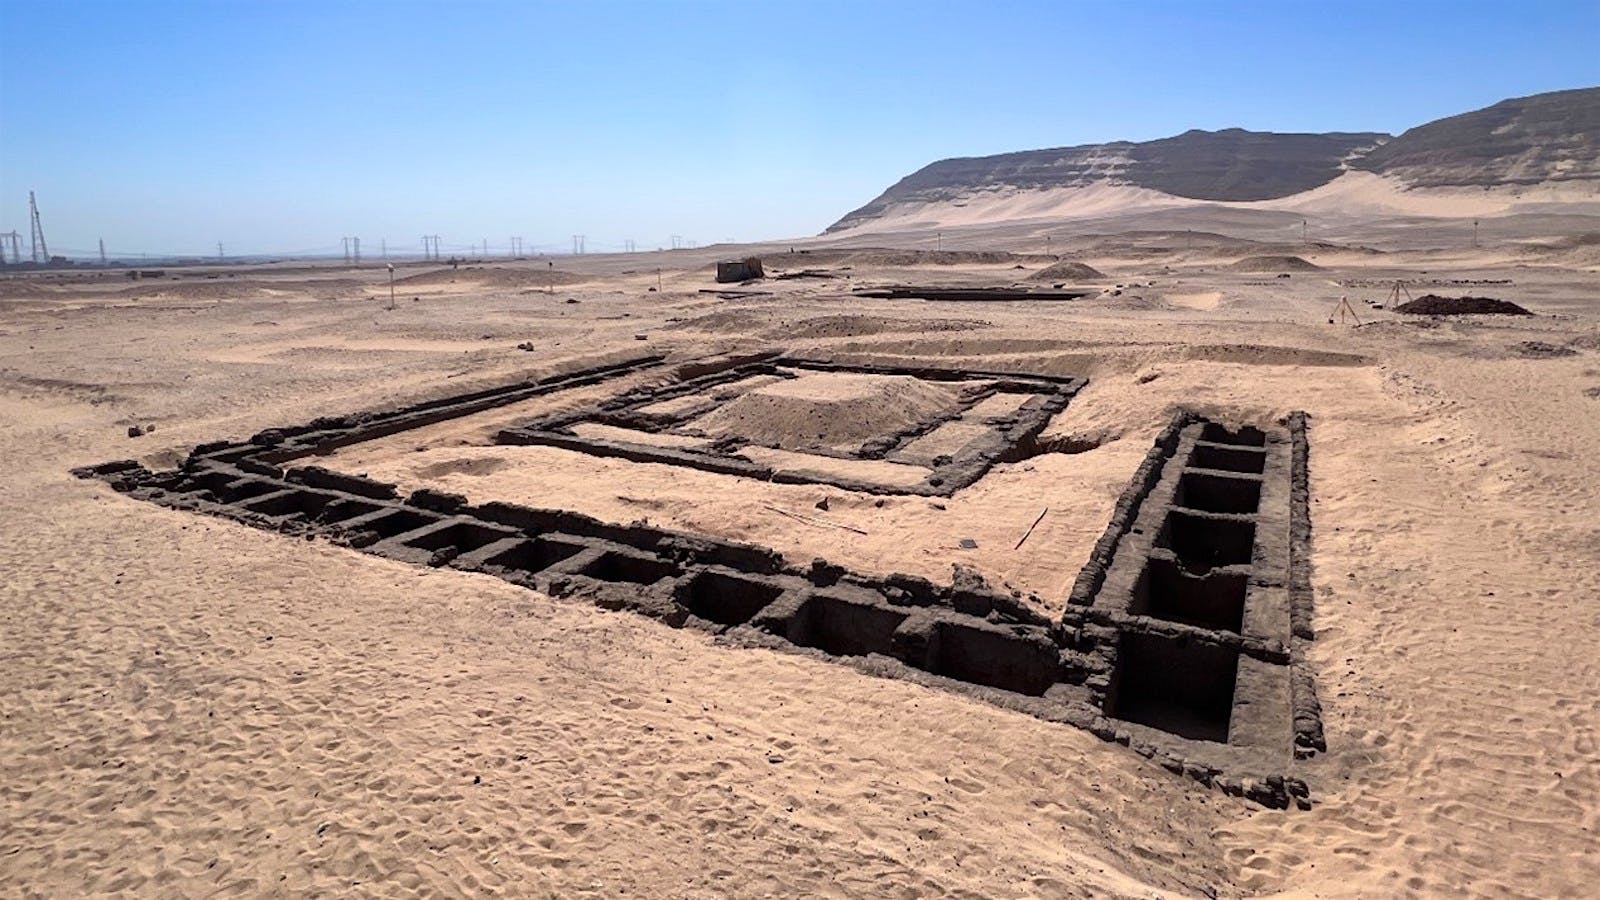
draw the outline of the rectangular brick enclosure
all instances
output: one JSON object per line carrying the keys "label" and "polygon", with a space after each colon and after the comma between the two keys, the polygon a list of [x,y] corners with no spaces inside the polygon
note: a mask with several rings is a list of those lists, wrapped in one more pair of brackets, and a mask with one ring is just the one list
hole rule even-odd
{"label": "rectangular brick enclosure", "polygon": [[997,463],[1028,453],[1029,444],[1086,383],[1080,378],[899,367],[853,366],[767,356],[729,361],[696,377],[629,392],[594,405],[499,432],[501,444],[544,445],[643,462],[685,466],[718,473],[786,483],[821,483],[861,492],[947,496],[977,481]]}
{"label": "rectangular brick enclosure", "polygon": [[[175,470],[154,473],[129,460],[77,470],[141,501],[223,517],[270,531],[322,537],[364,552],[411,564],[487,573],[516,584],[711,632],[723,644],[792,652],[969,696],[1052,721],[1067,723],[1128,746],[1170,770],[1272,806],[1309,805],[1308,788],[1295,772],[1300,759],[1322,748],[1320,716],[1301,645],[1310,638],[1304,416],[1291,416],[1280,429],[1233,429],[1183,413],[1164,430],[1123,495],[1060,620],[1050,620],[1016,597],[962,574],[948,587],[905,575],[866,576],[820,560],[795,565],[770,549],[638,524],[618,526],[569,511],[468,501],[424,488],[403,499],[393,485],[304,464],[318,453],[621,374],[654,371],[659,359],[645,359],[382,412],[333,418],[261,432],[246,442],[202,444]],[[679,424],[712,414],[696,405],[710,388],[754,379],[788,387],[810,374],[909,377],[946,388],[926,395],[948,423],[1009,392],[1057,409],[1081,383],[1017,376],[812,366],[771,359],[718,370],[688,390],[624,394],[599,409],[619,415],[599,425],[616,429],[658,413]],[[912,445],[901,430],[873,441],[887,455]],[[1011,428],[1037,434],[1032,411]],[[699,380],[692,366],[675,370],[684,384]],[[838,384],[817,395],[839,397]],[[972,424],[987,430],[996,416]]]}

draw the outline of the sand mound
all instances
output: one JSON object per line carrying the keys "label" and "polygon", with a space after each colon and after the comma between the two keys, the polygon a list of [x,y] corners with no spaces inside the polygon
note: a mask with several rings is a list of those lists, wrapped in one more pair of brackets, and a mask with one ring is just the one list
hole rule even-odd
{"label": "sand mound", "polygon": [[1394,308],[1398,312],[1423,315],[1462,315],[1469,314],[1534,315],[1516,303],[1485,297],[1467,297],[1451,298],[1428,294]]}
{"label": "sand mound", "polygon": [[1028,277],[1030,281],[1060,282],[1104,280],[1107,276],[1091,266],[1080,262],[1060,261]]}
{"label": "sand mound", "polygon": [[1263,272],[1322,271],[1320,267],[1298,256],[1286,255],[1247,256],[1228,267],[1233,271],[1246,272]]}
{"label": "sand mound", "polygon": [[961,396],[956,390],[910,377],[837,373],[810,373],[753,390],[691,423],[690,428],[714,437],[741,437],[759,444],[793,450],[853,447],[872,437],[904,430],[953,409]]}
{"label": "sand mound", "polygon": [[592,277],[558,270],[531,268],[507,268],[472,266],[464,266],[458,269],[442,268],[396,279],[395,285],[427,286],[469,283],[485,287],[510,289],[525,288],[541,288],[553,285],[563,285],[593,281]]}

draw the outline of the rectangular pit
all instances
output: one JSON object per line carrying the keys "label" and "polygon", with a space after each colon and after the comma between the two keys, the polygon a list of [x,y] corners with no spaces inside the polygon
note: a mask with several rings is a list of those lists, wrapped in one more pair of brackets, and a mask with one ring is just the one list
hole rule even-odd
{"label": "rectangular pit", "polygon": [[1198,468],[1254,474],[1260,474],[1264,471],[1266,456],[1264,451],[1245,447],[1219,445],[1197,442],[1188,465]]}
{"label": "rectangular pit", "polygon": [[1147,726],[1190,739],[1224,743],[1228,740],[1240,652],[1226,647],[1150,634],[1129,632],[1121,637],[1116,669],[1107,701],[1106,715]]}
{"label": "rectangular pit", "polygon": [[812,647],[838,656],[859,656],[871,653],[890,654],[894,633],[907,618],[906,613],[823,595],[814,595],[803,604],[791,622],[788,636],[791,641],[802,646]]}
{"label": "rectangular pit", "polygon": [[1200,511],[1236,514],[1252,514],[1260,507],[1261,481],[1245,478],[1234,478],[1200,472],[1189,471],[1183,474],[1179,480],[1173,502],[1179,506]]}
{"label": "rectangular pit", "polygon": [[583,545],[541,537],[522,542],[485,560],[483,565],[532,573],[540,572],[567,560],[587,548]]}
{"label": "rectangular pit", "polygon": [[1184,568],[1192,572],[1204,572],[1219,566],[1246,565],[1252,561],[1256,525],[1251,521],[1199,515],[1174,509],[1169,513],[1155,543],[1171,550]]}
{"label": "rectangular pit", "polygon": [[951,622],[940,622],[936,627],[930,671],[936,674],[1032,696],[1039,696],[1056,683],[1060,675],[1060,657],[1057,647],[995,631]]}
{"label": "rectangular pit", "polygon": [[722,572],[709,570],[700,573],[680,591],[678,600],[697,617],[722,625],[736,625],[745,623],[783,594],[783,588],[779,585]]}
{"label": "rectangular pit", "polygon": [[649,585],[676,574],[677,568],[667,561],[608,550],[593,562],[584,567],[579,574],[602,581]]}
{"label": "rectangular pit", "polygon": [[1241,630],[1248,586],[1248,576],[1245,572],[1213,571],[1203,576],[1190,575],[1171,559],[1152,557],[1148,561],[1135,586],[1129,612],[1214,630],[1223,630],[1237,633]]}
{"label": "rectangular pit", "polygon": [[333,500],[316,515],[316,521],[323,524],[334,524],[370,514],[383,508],[380,504],[347,498]]}
{"label": "rectangular pit", "polygon": [[381,539],[391,538],[436,523],[440,518],[409,510],[401,509],[393,509],[392,511],[376,516],[359,524],[359,530],[375,533]]}
{"label": "rectangular pit", "polygon": [[405,546],[434,551],[453,546],[459,553],[466,553],[502,539],[512,536],[511,532],[489,527],[473,522],[462,521],[425,532],[403,542]]}
{"label": "rectangular pit", "polygon": [[291,516],[314,517],[337,499],[336,495],[311,491],[285,490],[262,495],[247,501],[242,505],[248,510],[270,516]]}

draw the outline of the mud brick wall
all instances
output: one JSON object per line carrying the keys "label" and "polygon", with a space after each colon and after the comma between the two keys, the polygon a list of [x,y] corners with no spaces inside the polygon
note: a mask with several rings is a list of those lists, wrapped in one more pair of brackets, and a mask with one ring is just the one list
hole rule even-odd
{"label": "mud brick wall", "polygon": [[[593,404],[498,432],[495,442],[508,445],[543,445],[632,461],[684,466],[720,474],[793,484],[826,484],[861,493],[933,496],[949,496],[978,480],[1020,446],[1035,439],[1086,383],[1085,379],[918,367],[851,365],[764,355],[728,359],[724,368],[697,373],[693,378],[631,391]],[[582,437],[572,431],[574,425],[590,422],[650,432],[670,431],[716,406],[713,400],[669,414],[645,409],[667,400],[693,396],[723,384],[761,375],[778,375],[786,369],[906,376],[937,382],[994,381],[989,393],[1035,394],[1012,414],[988,419],[989,430],[948,456],[940,457],[924,481],[915,485],[888,485],[844,475],[802,474],[777,470],[734,454],[743,446],[739,440],[721,441],[711,450],[683,449],[623,440]],[[921,436],[959,417],[981,397],[975,397],[966,407],[863,444],[856,452],[810,451],[815,455],[854,459],[883,459]]]}

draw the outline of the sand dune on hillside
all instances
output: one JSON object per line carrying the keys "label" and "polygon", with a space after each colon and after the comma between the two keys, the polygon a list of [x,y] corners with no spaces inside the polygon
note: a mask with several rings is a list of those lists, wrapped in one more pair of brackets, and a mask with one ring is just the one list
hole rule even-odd
{"label": "sand dune on hillside", "polygon": [[1089,217],[1133,210],[1202,205],[1202,201],[1186,199],[1135,186],[1099,182],[1085,186],[1040,190],[998,189],[965,195],[958,200],[930,204],[903,203],[893,205],[882,215],[840,234],[940,227],[953,227],[996,222]]}
{"label": "sand dune on hillside", "polygon": [[1351,170],[1321,187],[1276,200],[1240,202],[1204,201],[1184,198],[1130,185],[1101,182],[1079,187],[1032,190],[1009,188],[971,193],[951,202],[893,204],[883,215],[839,234],[847,234],[1003,223],[1085,219],[1138,212],[1199,207],[1337,217],[1376,216],[1414,216],[1444,218],[1492,217],[1535,211],[1558,211],[1569,214],[1600,215],[1600,183],[1582,181],[1488,188],[1410,188],[1396,178]]}
{"label": "sand dune on hillside", "polygon": [[1488,217],[1535,210],[1555,203],[1565,207],[1564,212],[1591,215],[1600,214],[1600,182],[1565,182],[1523,186],[1442,188],[1411,188],[1396,178],[1365,172],[1349,171],[1324,186],[1285,198],[1253,204],[1233,204],[1229,205],[1343,216],[1397,214],[1443,218]]}

